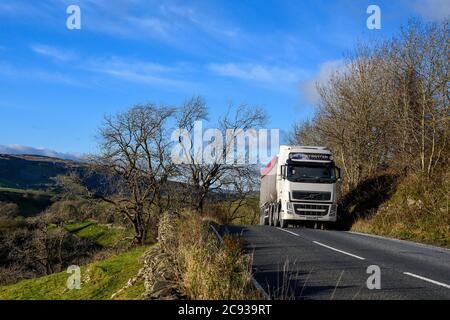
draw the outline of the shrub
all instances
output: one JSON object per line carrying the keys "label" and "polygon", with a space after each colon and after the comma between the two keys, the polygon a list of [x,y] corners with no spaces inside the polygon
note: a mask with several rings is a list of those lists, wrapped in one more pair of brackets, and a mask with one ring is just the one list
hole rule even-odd
{"label": "shrub", "polygon": [[19,215],[20,210],[18,205],[14,203],[10,203],[0,202],[0,217],[14,217],[18,215]]}
{"label": "shrub", "polygon": [[241,299],[252,299],[257,298],[257,295],[251,286],[251,258],[243,253],[242,238],[229,235],[225,236],[223,245],[220,245],[213,234],[208,229],[210,223],[194,215],[190,215],[180,222],[180,235],[178,253],[178,261],[181,267],[182,279],[182,286],[185,290],[185,294],[192,299],[203,299],[201,300],[222,299],[230,300]]}

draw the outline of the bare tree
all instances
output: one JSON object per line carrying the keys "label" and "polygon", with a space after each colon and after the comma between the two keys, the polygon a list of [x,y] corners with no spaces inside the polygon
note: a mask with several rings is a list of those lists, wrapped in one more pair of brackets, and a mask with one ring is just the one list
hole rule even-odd
{"label": "bare tree", "polygon": [[[223,190],[221,195],[225,201],[218,203],[212,199],[212,201],[217,206],[212,206],[221,216],[222,223],[229,224],[239,220],[246,219],[247,223],[252,224],[257,221],[258,208],[253,205],[257,202],[251,201],[251,198],[257,199],[255,196],[259,188],[259,180],[260,174],[259,169],[255,166],[250,166],[245,168],[239,167],[232,171],[231,170],[227,176],[227,181],[223,184],[227,185],[227,189]],[[249,214],[249,212],[254,212],[255,214]]]}
{"label": "bare tree", "polygon": [[135,233],[134,238],[135,243],[143,244],[147,237],[150,226],[155,224],[159,216],[170,204],[170,195],[165,194],[164,190],[169,178],[173,173],[174,168],[170,160],[170,147],[171,143],[168,137],[168,122],[175,112],[174,108],[166,106],[156,106],[152,104],[136,106],[125,112],[112,117],[107,117],[100,131],[100,155],[92,158],[92,166],[94,171],[109,177],[109,182],[114,185],[114,191],[112,195],[107,195],[97,192],[95,196],[113,204],[118,212],[126,217],[132,225]]}
{"label": "bare tree", "polygon": [[[233,163],[224,161],[235,152],[235,141],[239,135],[244,134],[247,130],[259,128],[266,122],[267,118],[266,113],[260,108],[252,108],[246,105],[241,105],[234,109],[230,107],[225,115],[219,120],[217,129],[220,134],[220,138],[227,137],[226,141],[221,144],[221,150],[215,150],[212,160],[207,163],[200,160],[193,143],[183,144],[184,152],[186,158],[183,164],[178,165],[178,170],[181,180],[188,186],[186,198],[194,209],[202,213],[207,196],[214,192],[224,189],[234,190],[236,186],[234,178],[238,176],[244,179],[251,179],[255,173],[254,166],[246,164],[238,164],[237,158]],[[196,121],[207,119],[208,115],[206,105],[202,99],[198,98],[193,98],[185,103],[181,111],[178,123],[179,127],[184,129],[192,137],[194,133],[194,126]]]}
{"label": "bare tree", "polygon": [[314,119],[309,122],[297,124],[294,128],[291,140],[298,143],[318,143],[327,145],[335,152],[337,164],[343,168],[345,180],[344,192],[354,188],[357,184],[387,167],[397,168],[403,171],[412,170],[420,172],[427,176],[432,175],[436,167],[442,167],[446,165],[450,156],[448,145],[450,129],[449,106],[449,83],[450,75],[448,43],[449,33],[448,20],[441,23],[424,24],[413,20],[396,38],[374,45],[358,45],[346,60],[345,68],[334,73],[326,83],[318,86],[320,98]]}
{"label": "bare tree", "polygon": [[315,128],[316,122],[315,118],[312,120],[308,120],[297,123],[295,123],[289,133],[288,140],[291,145],[301,145],[318,146],[323,144],[321,136],[319,131]]}
{"label": "bare tree", "polygon": [[450,69],[448,45],[449,31],[449,20],[439,23],[424,24],[419,21],[411,21],[406,29],[402,30],[400,37],[389,43],[384,51],[386,81],[391,89],[387,92],[386,97],[392,111],[392,118],[396,120],[391,122],[396,142],[393,146],[396,153],[400,159],[401,164],[407,169],[418,170],[428,176],[432,174],[435,167],[449,159],[445,155],[448,148],[448,143],[450,127],[449,108],[449,89]]}
{"label": "bare tree", "polygon": [[[77,263],[82,262],[84,257],[88,257],[95,246],[91,240],[76,237],[63,228],[59,227],[49,228],[49,223],[45,214],[38,217],[28,219],[24,227],[20,228],[8,233],[3,240],[2,247],[8,249],[7,264],[12,265],[19,264],[27,276],[40,275],[46,275],[63,270],[63,268],[73,263]],[[17,275],[20,279],[20,274]]]}

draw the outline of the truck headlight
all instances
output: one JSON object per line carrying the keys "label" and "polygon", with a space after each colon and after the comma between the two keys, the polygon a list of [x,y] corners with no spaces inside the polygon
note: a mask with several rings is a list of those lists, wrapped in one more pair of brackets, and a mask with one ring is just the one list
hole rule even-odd
{"label": "truck headlight", "polygon": [[287,202],[286,205],[286,207],[287,211],[292,213],[294,212],[294,208],[292,203],[291,202]]}
{"label": "truck headlight", "polygon": [[329,216],[335,216],[337,212],[337,206],[338,205],[334,204],[330,206]]}

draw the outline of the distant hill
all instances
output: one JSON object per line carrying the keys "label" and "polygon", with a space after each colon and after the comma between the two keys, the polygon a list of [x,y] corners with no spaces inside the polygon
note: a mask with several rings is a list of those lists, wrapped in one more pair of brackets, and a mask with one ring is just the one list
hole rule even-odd
{"label": "distant hill", "polygon": [[[103,193],[107,193],[112,192],[111,186],[105,185],[101,174],[90,172],[88,173],[87,165],[81,161],[68,160],[38,155],[22,155],[0,154],[0,193],[4,192],[3,188],[27,190],[28,191],[33,190],[48,191],[58,193],[54,179],[59,175],[65,175],[71,172],[77,172],[85,183],[90,188],[94,188]],[[221,200],[233,198],[235,194],[230,190],[214,190],[209,196],[210,200]],[[176,189],[183,187],[184,183],[175,181],[168,181],[170,187]],[[252,196],[257,197],[259,192],[255,192]]]}
{"label": "distant hill", "polygon": [[30,189],[51,189],[55,184],[53,179],[58,175],[64,175],[71,171],[75,171],[84,170],[85,167],[83,163],[70,160],[64,160],[50,157],[33,155],[16,155],[0,154],[0,187],[7,188]]}
{"label": "distant hill", "polygon": [[15,144],[0,144],[0,154],[17,155],[35,155],[48,157],[53,158],[72,160],[78,161],[83,158],[83,154],[77,153],[68,153],[60,152],[53,150],[45,148],[37,148],[30,146]]}

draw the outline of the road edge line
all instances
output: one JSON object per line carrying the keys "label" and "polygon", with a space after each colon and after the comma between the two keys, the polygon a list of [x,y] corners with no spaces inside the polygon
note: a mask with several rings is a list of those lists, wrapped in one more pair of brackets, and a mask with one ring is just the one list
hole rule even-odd
{"label": "road edge line", "polygon": [[343,231],[343,232],[351,234],[364,236],[369,237],[371,237],[383,240],[388,240],[405,244],[412,245],[428,249],[439,251],[446,253],[450,253],[450,248],[447,248],[433,245],[424,243],[416,242],[408,240],[394,238],[380,235],[367,233],[363,232],[353,231]]}

